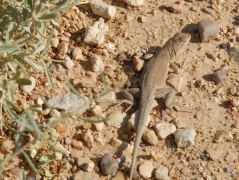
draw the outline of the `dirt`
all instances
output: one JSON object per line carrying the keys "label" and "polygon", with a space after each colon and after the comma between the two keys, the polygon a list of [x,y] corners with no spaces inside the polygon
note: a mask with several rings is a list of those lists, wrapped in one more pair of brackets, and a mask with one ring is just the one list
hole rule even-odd
{"label": "dirt", "polygon": [[[229,56],[227,50],[219,48],[220,43],[228,43],[239,48],[238,40],[239,36],[234,33],[239,26],[235,21],[235,17],[239,15],[239,4],[236,0],[214,1],[223,3],[212,6],[212,2],[208,0],[167,1],[147,0],[142,7],[130,7],[118,0],[104,2],[114,5],[117,9],[116,17],[105,22],[109,27],[105,43],[110,42],[115,45],[115,52],[108,52],[107,56],[102,55],[105,66],[102,81],[102,74],[90,71],[89,56],[97,47],[85,45],[82,41],[76,42],[77,36],[83,38],[85,29],[100,17],[92,14],[88,4],[81,4],[59,19],[59,25],[56,29],[59,38],[71,35],[69,42],[71,47],[79,46],[82,50],[86,61],[74,61],[75,66],[69,70],[63,67],[58,70],[53,71],[54,88],[49,88],[45,75],[32,72],[34,77],[38,80],[38,84],[31,96],[32,102],[39,95],[49,98],[61,92],[70,91],[64,82],[64,78],[70,80],[79,93],[88,97],[95,98],[107,91],[139,87],[139,79],[141,72],[135,71],[131,56],[121,60],[118,55],[132,51],[137,54],[154,53],[160,49],[168,39],[181,30],[191,33],[192,39],[185,52],[174,60],[180,65],[184,64],[181,76],[181,88],[175,100],[181,105],[175,109],[167,110],[162,120],[162,110],[159,106],[152,110],[150,127],[164,120],[175,124],[177,128],[186,127],[194,128],[197,133],[194,146],[187,148],[177,148],[171,135],[165,140],[159,140],[158,144],[153,146],[142,144],[139,153],[138,164],[150,159],[156,169],[161,163],[169,168],[169,178],[174,179],[219,179],[239,179],[239,105],[233,105],[232,101],[239,101],[239,64]],[[77,159],[90,159],[95,162],[95,168],[91,174],[101,179],[109,179],[114,176],[103,176],[99,169],[99,160],[106,153],[115,154],[117,147],[111,144],[111,139],[116,138],[133,145],[134,130],[117,129],[111,126],[105,126],[103,130],[98,132],[91,123],[79,121],[72,116],[64,122],[66,130],[60,130],[57,139],[69,152],[79,149],[77,158],[64,156],[61,161],[53,160],[47,168],[54,176],[45,176],[45,179],[65,179],[72,176],[82,168],[76,165]],[[220,32],[218,37],[205,43],[201,43],[197,28],[197,23],[204,18],[214,19],[220,26]],[[218,85],[206,77],[219,68],[223,68],[226,77]],[[214,135],[219,130],[224,130],[232,135],[232,139],[224,139],[219,142],[213,142]],[[65,27],[72,22],[78,22],[78,29],[74,31]],[[92,142],[90,146],[84,141],[85,134],[89,131],[93,139],[89,138]],[[72,138],[83,143],[78,146],[66,142]],[[128,166],[120,165],[118,173],[122,172],[126,175]],[[125,104],[113,109],[124,112],[129,105]],[[5,179],[10,179],[15,176],[11,171],[12,167],[5,175]],[[136,104],[127,112],[128,116],[137,110],[137,97]],[[56,49],[52,48],[49,53],[52,57],[56,57],[57,53]],[[238,95],[230,93],[231,86],[236,86]],[[175,7],[177,11],[169,11],[162,6]],[[47,116],[39,115],[43,122],[47,120]],[[75,20],[68,19],[71,15],[79,17]],[[127,158],[131,159],[131,153],[126,153]],[[16,168],[22,168],[21,162]],[[195,85],[200,81],[201,86]],[[36,156],[43,155],[45,151]],[[227,157],[230,155],[235,158]],[[151,157],[153,152],[155,156]]]}

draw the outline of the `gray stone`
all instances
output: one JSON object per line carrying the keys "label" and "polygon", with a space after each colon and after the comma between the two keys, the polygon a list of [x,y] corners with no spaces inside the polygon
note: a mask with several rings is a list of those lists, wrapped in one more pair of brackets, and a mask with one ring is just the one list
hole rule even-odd
{"label": "gray stone", "polygon": [[199,31],[202,43],[203,42],[205,42],[209,40],[209,39],[216,38],[219,33],[219,27],[218,23],[212,20],[208,19],[204,19],[202,20],[198,23]]}
{"label": "gray stone", "polygon": [[146,179],[150,178],[152,177],[152,173],[154,168],[152,162],[150,161],[146,161],[144,162],[140,165],[138,169],[139,171],[140,176]]}
{"label": "gray stone", "polygon": [[183,129],[178,129],[174,134],[175,141],[177,145],[177,147],[188,147],[193,146],[195,142],[194,141],[195,135],[196,137],[196,133],[195,129],[191,128],[185,128]]}
{"label": "gray stone", "polygon": [[162,139],[164,139],[171,134],[173,134],[176,130],[176,126],[173,124],[165,122],[161,122],[161,123],[156,124],[155,129],[155,131],[158,137]]}
{"label": "gray stone", "polygon": [[169,171],[167,167],[162,165],[161,165],[156,169],[155,174],[155,179],[158,180],[169,180],[168,171]]}
{"label": "gray stone", "polygon": [[215,84],[219,84],[220,83],[224,80],[225,76],[225,73],[223,69],[219,69],[215,70],[215,71],[212,77],[212,78],[215,83]]}
{"label": "gray stone", "polygon": [[100,16],[107,19],[110,19],[114,17],[116,13],[116,8],[103,2],[102,0],[91,0],[90,5],[91,9],[93,13],[94,14]]}
{"label": "gray stone", "polygon": [[119,164],[117,160],[113,159],[111,155],[107,153],[102,156],[100,164],[101,170],[104,176],[105,175],[114,175],[117,171],[118,167],[119,169]]}
{"label": "gray stone", "polygon": [[107,26],[104,22],[104,19],[102,18],[101,17],[98,21],[94,22],[94,24],[87,29],[86,32],[84,39],[84,41],[86,44],[95,45],[102,45],[104,43],[105,37],[106,32],[107,34],[108,28],[108,24]]}
{"label": "gray stone", "polygon": [[73,179],[76,180],[98,180],[97,176],[96,178],[92,173],[89,172],[79,171],[76,173],[75,172]]}
{"label": "gray stone", "polygon": [[85,112],[89,107],[89,100],[87,97],[70,93],[65,93],[67,94],[61,94],[54,97],[49,100],[48,100],[47,104],[51,107],[56,109],[63,110],[74,113],[79,114],[81,114]]}

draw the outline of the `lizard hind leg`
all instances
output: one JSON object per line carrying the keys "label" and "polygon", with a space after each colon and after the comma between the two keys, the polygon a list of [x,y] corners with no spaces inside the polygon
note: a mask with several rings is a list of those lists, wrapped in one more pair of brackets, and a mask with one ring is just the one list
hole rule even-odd
{"label": "lizard hind leg", "polygon": [[165,105],[168,109],[169,108],[174,104],[173,102],[174,96],[175,98],[175,93],[173,89],[171,88],[158,88],[160,89],[156,89],[155,92],[155,98],[163,98],[161,97],[165,98]]}

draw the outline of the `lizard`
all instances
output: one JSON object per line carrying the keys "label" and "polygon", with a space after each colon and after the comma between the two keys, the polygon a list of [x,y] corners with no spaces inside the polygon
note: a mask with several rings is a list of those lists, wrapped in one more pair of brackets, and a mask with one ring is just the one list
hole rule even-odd
{"label": "lizard", "polygon": [[136,125],[136,134],[135,139],[132,156],[132,160],[130,170],[130,180],[132,180],[136,165],[136,160],[139,146],[144,130],[147,125],[147,117],[149,116],[152,106],[154,102],[154,98],[158,98],[165,97],[165,106],[170,107],[172,101],[174,96],[173,89],[166,86],[166,81],[169,69],[170,62],[175,58],[176,58],[178,54],[182,52],[182,51],[186,46],[189,42],[191,38],[191,34],[179,32],[169,39],[163,47],[160,52],[159,52],[148,62],[143,70],[141,77],[140,84],[141,89],[140,93],[139,112]]}

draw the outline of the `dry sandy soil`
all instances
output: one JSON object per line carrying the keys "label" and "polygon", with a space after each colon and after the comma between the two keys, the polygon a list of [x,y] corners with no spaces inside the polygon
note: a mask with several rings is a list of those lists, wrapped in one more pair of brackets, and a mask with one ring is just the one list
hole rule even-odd
{"label": "dry sandy soil", "polygon": [[[199,180],[224,179],[239,179],[239,64],[230,57],[226,49],[220,48],[219,44],[228,43],[239,48],[238,41],[239,34],[237,29],[239,28],[239,3],[235,0],[219,1],[201,0],[195,0],[175,1],[167,1],[147,0],[141,7],[130,7],[119,0],[106,1],[117,8],[116,16],[111,20],[106,21],[109,31],[106,36],[106,43],[110,42],[116,47],[113,52],[107,51],[106,55],[102,55],[105,68],[103,75],[90,70],[89,56],[91,52],[100,54],[102,49],[95,47],[84,44],[79,37],[84,37],[85,29],[95,21],[99,19],[99,16],[93,15],[88,4],[80,4],[61,18],[55,34],[56,38],[69,39],[70,49],[77,46],[82,49],[85,61],[74,61],[74,67],[69,70],[62,66],[59,70],[53,71],[54,89],[49,88],[44,74],[32,74],[39,81],[30,98],[34,99],[37,94],[49,98],[61,92],[70,91],[64,83],[64,78],[70,79],[75,88],[82,94],[93,99],[110,90],[117,92],[122,89],[139,87],[139,79],[141,72],[135,71],[131,53],[140,57],[144,54],[157,52],[171,36],[182,30],[189,32],[193,36],[186,51],[174,60],[182,67],[180,77],[180,89],[175,99],[180,104],[177,108],[162,110],[161,106],[154,108],[151,113],[151,121],[148,127],[150,129],[159,122],[166,121],[174,124],[177,128],[190,127],[196,130],[195,145],[187,148],[177,148],[172,134],[165,140],[158,140],[157,145],[149,145],[143,142],[139,152],[138,165],[147,160],[152,162],[155,169],[161,164],[169,168],[169,178],[174,179],[195,179]],[[113,127],[111,123],[99,131],[95,131],[95,126],[88,122],[79,121],[72,117],[61,123],[61,127],[57,127],[55,132],[57,140],[62,145],[70,152],[70,156],[63,156],[61,160],[52,160],[46,167],[54,176],[45,175],[45,179],[66,179],[74,176],[78,171],[84,171],[80,164],[87,160],[93,160],[95,167],[89,174],[100,179],[111,179],[114,175],[104,176],[99,169],[99,161],[103,154],[109,153],[115,157],[122,160],[122,156],[117,156],[118,140],[128,143],[132,148],[135,132],[124,127]],[[196,23],[205,18],[214,19],[220,26],[220,32],[217,38],[205,43],[201,43]],[[124,179],[122,174],[126,175],[131,157],[131,153],[126,151],[122,154],[126,157],[126,162],[121,163],[114,179]],[[138,99],[135,97],[135,103],[131,109],[126,112],[128,105],[124,104],[110,110],[125,112],[128,117],[138,109]],[[215,70],[220,68],[224,69],[225,75],[219,85],[209,78]],[[78,29],[72,32],[67,24],[71,24],[71,20],[78,23]],[[162,8],[163,5],[174,7],[180,11],[177,13],[171,12]],[[5,174],[5,179],[12,179],[14,172],[10,170]],[[218,141],[213,141],[216,132],[223,130]],[[57,54],[57,50],[53,48],[49,54],[54,58]],[[88,132],[90,136],[89,140],[81,140]],[[90,110],[83,116],[93,116]],[[118,92],[117,94],[117,100],[123,99]],[[36,155],[40,156],[48,151],[44,151]],[[77,141],[72,146],[72,139]],[[71,16],[78,16],[75,20]],[[162,105],[163,100],[157,102]],[[18,168],[22,167],[21,162]]]}

